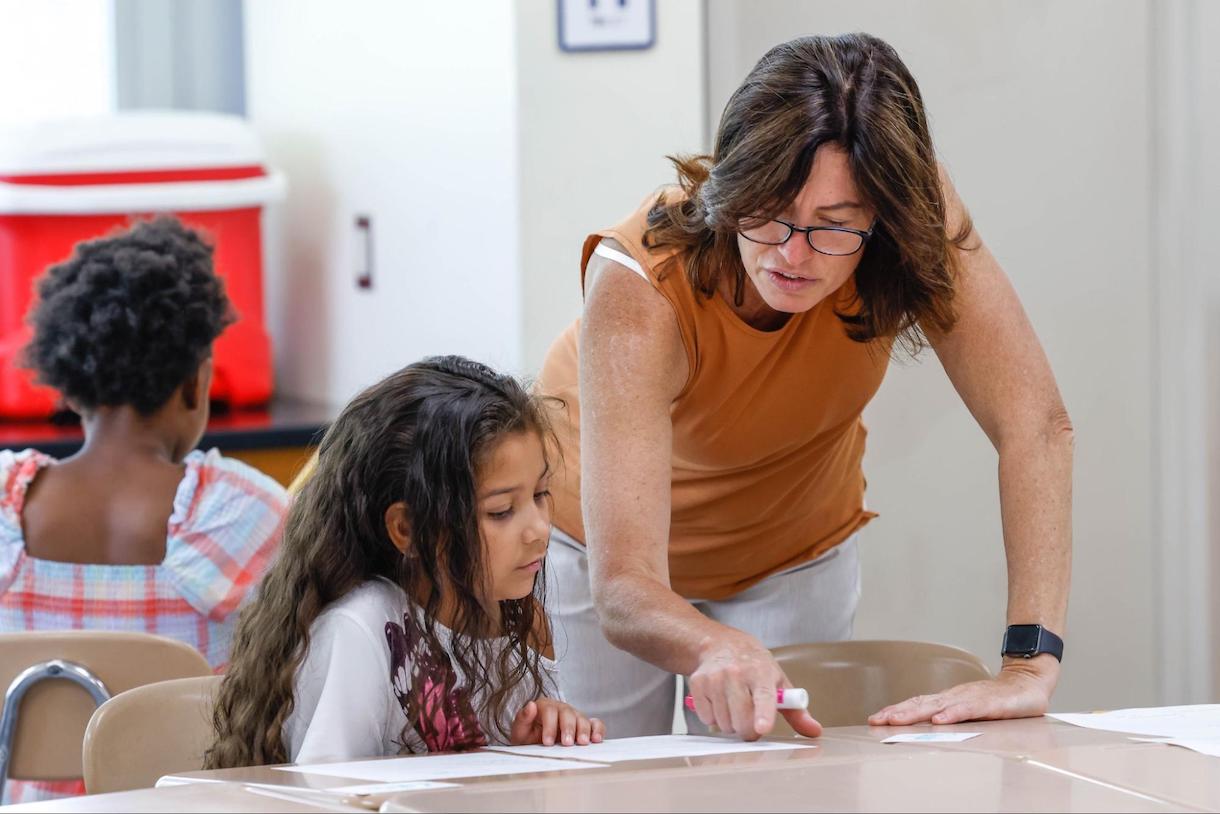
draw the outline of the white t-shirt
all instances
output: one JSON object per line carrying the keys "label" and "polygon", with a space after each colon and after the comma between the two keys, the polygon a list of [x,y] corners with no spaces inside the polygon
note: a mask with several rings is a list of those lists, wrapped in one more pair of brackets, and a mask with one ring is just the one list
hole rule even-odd
{"label": "white t-shirt", "polygon": [[[418,631],[421,611],[398,586],[383,578],[368,582],[326,608],[311,625],[309,650],[298,668],[294,686],[294,708],[283,728],[283,738],[291,760],[297,764],[462,749],[503,742],[496,727],[476,714],[485,698],[469,696],[462,676],[447,658],[453,633],[437,623],[437,636],[446,653],[434,658]],[[530,700],[539,694],[528,680],[511,693],[503,713],[505,725]],[[557,671],[553,660],[540,658],[543,681],[542,695],[557,697]],[[487,640],[489,660],[497,657],[506,642],[502,639]]]}

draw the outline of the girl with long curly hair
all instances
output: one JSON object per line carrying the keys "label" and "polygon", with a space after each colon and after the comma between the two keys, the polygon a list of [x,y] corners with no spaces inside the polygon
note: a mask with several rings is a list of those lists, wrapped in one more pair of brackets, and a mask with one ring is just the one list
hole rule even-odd
{"label": "girl with long curly hair", "polygon": [[558,699],[544,606],[543,564],[550,532],[548,427],[543,408],[512,378],[461,357],[447,355],[412,364],[354,398],[321,441],[315,469],[290,509],[281,554],[239,622],[230,666],[214,707],[216,738],[204,759],[208,769],[468,749],[495,743],[586,744],[601,741],[605,728]]}

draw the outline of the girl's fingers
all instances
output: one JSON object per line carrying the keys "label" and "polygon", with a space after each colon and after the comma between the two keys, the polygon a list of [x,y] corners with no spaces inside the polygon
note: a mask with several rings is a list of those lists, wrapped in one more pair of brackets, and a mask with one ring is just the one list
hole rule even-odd
{"label": "girl's fingers", "polygon": [[569,705],[564,705],[561,709],[559,715],[560,742],[565,746],[571,746],[575,744],[575,739],[577,720],[577,714],[573,708]]}
{"label": "girl's fingers", "polygon": [[547,704],[542,708],[540,717],[541,733],[541,741],[543,745],[550,746],[554,745],[557,739],[559,724],[559,711],[555,705],[551,704]]}
{"label": "girl's fingers", "polygon": [[515,745],[521,745],[532,742],[530,737],[534,721],[537,716],[538,704],[531,700],[516,714],[510,729],[510,741]]}
{"label": "girl's fingers", "polygon": [[539,743],[548,746],[559,744],[566,746],[603,742],[605,733],[605,724],[598,718],[588,718],[570,705],[542,698],[540,702],[530,702],[517,715],[511,728],[511,739],[514,744]]}
{"label": "girl's fingers", "polygon": [[577,719],[576,736],[576,743],[580,745],[587,745],[590,743],[591,729],[591,721],[582,715],[579,715]]}

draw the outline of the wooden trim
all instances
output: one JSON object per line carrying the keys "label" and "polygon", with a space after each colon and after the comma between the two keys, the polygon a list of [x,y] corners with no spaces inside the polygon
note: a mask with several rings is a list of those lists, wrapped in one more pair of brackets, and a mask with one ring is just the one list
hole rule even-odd
{"label": "wooden trim", "polygon": [[316,447],[282,447],[278,448],[229,450],[223,451],[225,456],[240,460],[258,469],[274,479],[287,488],[298,473],[310,459]]}

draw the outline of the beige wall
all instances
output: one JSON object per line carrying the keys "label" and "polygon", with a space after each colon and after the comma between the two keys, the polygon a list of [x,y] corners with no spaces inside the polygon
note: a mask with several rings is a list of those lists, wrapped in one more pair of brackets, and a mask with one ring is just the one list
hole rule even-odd
{"label": "beige wall", "polygon": [[[1204,283],[1206,307],[1203,316],[1205,328],[1204,378],[1206,382],[1204,418],[1208,442],[1209,464],[1204,499],[1209,507],[1209,536],[1210,638],[1214,641],[1220,634],[1220,501],[1216,486],[1220,484],[1220,245],[1213,239],[1220,216],[1220,110],[1220,49],[1215,48],[1215,39],[1220,33],[1220,4],[1212,2],[1193,3],[1198,15],[1192,28],[1196,35],[1193,52],[1200,62],[1192,74],[1199,81],[1194,98],[1198,115],[1196,145],[1199,160],[1197,175],[1199,198],[1192,228],[1195,272]],[[1220,647],[1213,646],[1211,702],[1220,702]]]}
{"label": "beige wall", "polygon": [[701,150],[704,126],[704,5],[702,0],[663,0],[657,3],[657,33],[655,46],[643,51],[564,53],[557,44],[556,3],[551,0],[526,0],[516,3],[519,160],[520,243],[522,278],[523,373],[536,374],[553,339],[580,313],[579,257],[583,238],[591,231],[613,224],[635,207],[649,191],[673,178],[665,154]]}
{"label": "beige wall", "polygon": [[[735,85],[768,47],[799,34],[865,30],[894,44],[921,84],[938,148],[983,235],[1015,284],[1049,356],[1077,429],[1075,493],[1075,562],[1064,677],[1052,707],[1059,710],[1158,703],[1159,695],[1156,557],[1153,532],[1152,431],[1152,171],[1149,5],[1135,0],[1064,3],[1041,0],[834,3],[805,0],[754,0],[709,4],[710,106],[716,114]],[[866,417],[872,430],[866,463],[870,505],[882,514],[863,534],[864,596],[856,628],[859,637],[930,639],[967,647],[997,666],[1006,592],[994,453],[930,352],[917,363],[895,364]]]}

